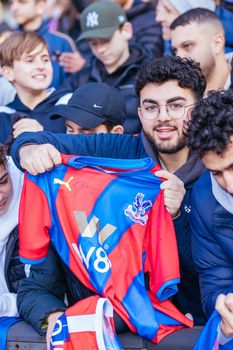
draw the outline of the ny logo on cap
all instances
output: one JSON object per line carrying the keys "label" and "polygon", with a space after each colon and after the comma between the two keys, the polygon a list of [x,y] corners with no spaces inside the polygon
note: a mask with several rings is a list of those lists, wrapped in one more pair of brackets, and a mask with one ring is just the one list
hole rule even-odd
{"label": "ny logo on cap", "polygon": [[99,15],[95,12],[89,12],[86,18],[86,26],[89,27],[94,27],[99,25],[98,16]]}

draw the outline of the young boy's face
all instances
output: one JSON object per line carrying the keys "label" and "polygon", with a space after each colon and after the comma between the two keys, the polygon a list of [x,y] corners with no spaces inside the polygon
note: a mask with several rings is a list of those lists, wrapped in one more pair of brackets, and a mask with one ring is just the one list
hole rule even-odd
{"label": "young boy's face", "polygon": [[103,64],[110,73],[115,71],[119,67],[126,61],[129,55],[128,37],[128,33],[125,31],[119,29],[115,31],[115,32],[111,38],[107,39],[96,39],[98,38],[89,39],[89,44],[93,53]]}
{"label": "young boy's face", "polygon": [[52,80],[53,71],[51,62],[49,54],[47,48],[41,44],[32,51],[30,53],[26,53],[22,55],[20,60],[14,62],[13,67],[3,67],[3,72],[5,76],[9,81],[13,83],[18,93],[22,91],[30,93],[36,92],[43,91],[49,86]]}
{"label": "young boy's face", "polygon": [[45,1],[41,0],[37,1],[38,0],[10,0],[9,2],[12,15],[17,23],[18,24],[23,26],[34,20],[39,16],[39,17],[43,15]]}

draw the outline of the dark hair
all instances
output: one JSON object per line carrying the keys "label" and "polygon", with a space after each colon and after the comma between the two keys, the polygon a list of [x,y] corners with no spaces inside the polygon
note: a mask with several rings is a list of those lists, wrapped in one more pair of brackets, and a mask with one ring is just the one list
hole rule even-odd
{"label": "dark hair", "polygon": [[192,118],[188,125],[187,135],[188,139],[188,144],[190,148],[201,156],[210,151],[212,151],[220,155],[224,153],[230,141],[230,137],[233,136],[233,91],[231,90],[225,91],[222,90],[218,91],[211,91],[206,98],[199,102],[192,111]]}
{"label": "dark hair", "polygon": [[172,23],[170,27],[171,30],[174,30],[176,27],[181,26],[185,26],[194,22],[199,24],[206,23],[214,22],[218,22],[221,26],[223,29],[221,22],[216,14],[212,11],[207,9],[201,8],[194,8],[184,13],[175,19]]}
{"label": "dark hair", "polygon": [[178,85],[182,88],[187,88],[191,90],[195,98],[198,100],[203,97],[204,92],[206,87],[206,82],[203,74],[200,67],[200,64],[190,59],[184,58],[177,57],[166,56],[161,58],[155,59],[142,65],[138,72],[136,79],[136,84],[135,86],[136,92],[139,96],[141,90],[148,84],[152,83],[157,84],[162,84],[168,81],[173,80],[178,80]]}
{"label": "dark hair", "polygon": [[7,161],[6,154],[7,156],[7,151],[5,146],[2,144],[0,144],[0,165],[1,165],[5,166],[3,167],[6,168]]}
{"label": "dark hair", "polygon": [[109,120],[107,120],[102,124],[105,125],[105,126],[107,130],[109,134],[113,128],[114,127],[120,124],[117,124]]}

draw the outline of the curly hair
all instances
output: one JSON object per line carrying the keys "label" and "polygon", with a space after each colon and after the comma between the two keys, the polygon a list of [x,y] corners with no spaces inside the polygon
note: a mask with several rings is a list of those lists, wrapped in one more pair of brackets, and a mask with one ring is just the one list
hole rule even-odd
{"label": "curly hair", "polygon": [[206,87],[206,82],[204,76],[202,72],[199,64],[190,59],[184,58],[178,56],[174,57],[166,56],[144,63],[139,70],[136,79],[136,83],[135,87],[137,95],[139,95],[141,90],[148,84],[152,83],[157,84],[162,84],[170,80],[174,80],[178,81],[178,85],[182,88],[187,88],[191,90],[194,97],[198,100],[202,98]]}
{"label": "curly hair", "polygon": [[6,155],[7,157],[7,152],[6,147],[2,144],[0,142],[0,166],[3,165],[4,167],[5,168],[6,168],[7,160]]}
{"label": "curly hair", "polygon": [[192,118],[188,124],[188,128],[186,132],[188,140],[188,144],[191,149],[199,154],[201,157],[209,151],[222,155],[226,150],[230,142],[230,137],[233,136],[233,91],[231,90],[226,91],[220,90],[218,91],[211,91],[206,98],[199,102],[192,111]]}

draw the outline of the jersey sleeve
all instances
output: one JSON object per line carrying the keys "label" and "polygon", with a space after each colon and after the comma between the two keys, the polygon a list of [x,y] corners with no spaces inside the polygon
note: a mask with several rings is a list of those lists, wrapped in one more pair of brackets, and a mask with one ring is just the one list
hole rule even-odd
{"label": "jersey sleeve", "polygon": [[48,230],[51,226],[51,218],[48,203],[44,193],[37,185],[37,184],[30,179],[28,174],[25,174],[24,183],[21,196],[19,215],[19,245],[20,259],[23,263],[32,264],[39,263],[43,261],[47,255],[50,239]]}
{"label": "jersey sleeve", "polygon": [[147,233],[146,242],[146,250],[145,271],[149,272],[150,280],[150,289],[152,293],[154,293],[159,300],[164,301],[173,295],[178,291],[177,284],[180,280],[179,264],[177,244],[174,228],[171,216],[168,212],[164,205],[164,195],[162,190],[157,197],[152,209],[150,220],[150,226]]}

